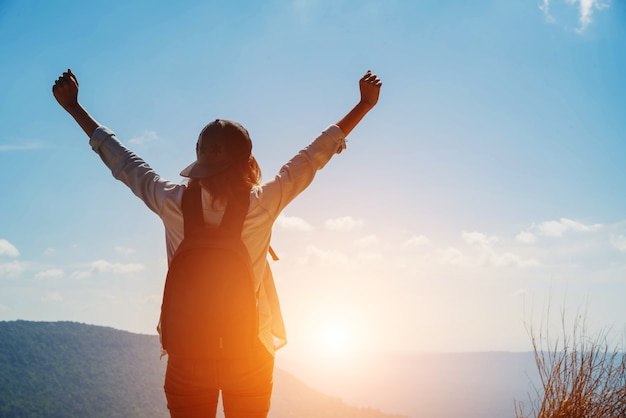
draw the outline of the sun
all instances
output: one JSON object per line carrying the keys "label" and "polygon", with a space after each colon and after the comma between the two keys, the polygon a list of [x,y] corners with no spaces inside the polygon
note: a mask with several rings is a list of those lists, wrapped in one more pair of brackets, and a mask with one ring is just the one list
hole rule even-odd
{"label": "sun", "polygon": [[333,364],[340,363],[347,363],[350,358],[360,355],[366,346],[367,327],[364,314],[357,307],[349,306],[346,301],[342,299],[342,306],[337,306],[331,303],[319,304],[314,309],[306,310],[305,314],[301,319],[299,328],[294,327],[295,331],[292,340],[292,347],[313,358],[326,362],[330,360]]}
{"label": "sun", "polygon": [[327,358],[342,358],[350,355],[356,348],[355,336],[354,334],[355,328],[347,318],[340,316],[329,315],[323,318],[318,318],[315,335],[315,344],[320,355]]}
{"label": "sun", "polygon": [[326,324],[322,332],[321,341],[324,351],[331,353],[343,353],[349,350],[350,346],[350,337],[348,332],[342,324],[336,324],[332,323],[330,324]]}

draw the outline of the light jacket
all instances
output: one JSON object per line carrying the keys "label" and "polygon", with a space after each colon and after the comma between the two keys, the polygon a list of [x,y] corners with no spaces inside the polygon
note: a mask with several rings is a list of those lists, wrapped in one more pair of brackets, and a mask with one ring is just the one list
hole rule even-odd
{"label": "light jacket", "polygon": [[[306,147],[299,152],[281,168],[274,178],[250,191],[250,205],[243,225],[242,240],[248,250],[254,271],[255,287],[259,292],[259,338],[271,354],[286,343],[286,332],[274,281],[267,257],[273,225],[280,213],[293,199],[310,185],[317,171],[323,168],[333,155],[346,148],[346,137],[336,125],[331,125]],[[154,212],[160,217],[164,224],[168,265],[183,238],[184,228],[181,201],[186,184],[176,183],[163,179],[144,161],[136,154],[124,146],[110,129],[100,125],[90,139],[90,145],[110,170],[115,178],[122,182]],[[224,207],[213,208],[209,194],[203,189],[202,201],[205,222],[210,225],[219,225],[224,211]]]}

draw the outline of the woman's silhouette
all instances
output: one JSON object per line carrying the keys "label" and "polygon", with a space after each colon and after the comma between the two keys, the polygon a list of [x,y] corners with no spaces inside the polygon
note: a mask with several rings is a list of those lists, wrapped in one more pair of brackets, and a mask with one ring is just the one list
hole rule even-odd
{"label": "woman's silhouette", "polygon": [[57,101],[75,120],[88,136],[90,145],[117,179],[123,182],[154,212],[162,219],[165,228],[168,263],[172,259],[184,236],[182,201],[185,190],[198,185],[201,189],[202,215],[205,225],[220,225],[228,200],[243,189],[248,196],[249,203],[242,230],[241,237],[252,263],[254,287],[258,296],[258,343],[255,350],[243,358],[230,359],[169,357],[164,387],[171,417],[215,417],[220,390],[226,417],[266,417],[269,410],[273,379],[274,350],[286,342],[284,326],[272,275],[267,260],[272,227],[279,214],[294,198],[311,184],[317,170],[323,168],[333,155],[346,148],[345,138],[361,120],[377,103],[381,85],[380,79],[369,71],[359,80],[360,100],[342,119],[327,128],[315,139],[286,163],[270,181],[262,183],[260,169],[252,153],[252,143],[247,131],[237,122],[219,119],[208,124],[199,135],[196,146],[196,160],[180,174],[189,178],[188,184],[179,184],[163,179],[142,159],[123,145],[111,130],[99,124],[78,101],[79,83],[69,68],[55,81],[52,91]]}

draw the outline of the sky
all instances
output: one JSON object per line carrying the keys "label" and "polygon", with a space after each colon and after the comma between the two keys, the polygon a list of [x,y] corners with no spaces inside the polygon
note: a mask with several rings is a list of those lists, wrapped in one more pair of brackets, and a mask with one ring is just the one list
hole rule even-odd
{"label": "sky", "polygon": [[270,179],[287,160],[358,103],[358,78],[369,68],[383,81],[379,103],[348,137],[348,149],[332,159],[306,191],[287,207],[275,224],[272,244],[281,259],[272,263],[288,334],[287,353],[353,353],[357,350],[434,352],[531,351],[529,332],[562,317],[582,318],[589,332],[624,330],[626,282],[626,119],[622,102],[626,96],[626,5],[616,0],[416,0],[179,1],[0,1],[0,46],[2,87],[0,113],[0,320],[75,321],[155,335],[167,266],[162,223],[123,184],[116,181],[89,146],[87,136],[57,104],[51,93],[52,82],[69,67],[80,81],[79,100],[87,110],[165,178],[182,182],[179,171],[195,159],[195,140],[204,125],[217,117],[239,121],[249,130],[265,179]]}

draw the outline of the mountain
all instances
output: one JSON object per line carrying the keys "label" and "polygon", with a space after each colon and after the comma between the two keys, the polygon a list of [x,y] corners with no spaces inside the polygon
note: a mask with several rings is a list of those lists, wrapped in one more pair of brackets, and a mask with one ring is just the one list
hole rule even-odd
{"label": "mountain", "polygon": [[292,372],[314,389],[321,390],[339,397],[346,403],[375,408],[416,418],[515,418],[515,402],[523,402],[529,407],[529,395],[535,395],[533,384],[540,385],[533,352],[472,352],[466,353],[397,353],[371,354],[350,360],[350,364],[336,365],[332,368],[296,357],[278,356],[277,365]]}
{"label": "mountain", "polygon": [[[110,328],[69,322],[45,322],[11,321],[0,323],[0,417],[23,417],[34,418],[61,417],[156,418],[169,416],[162,387],[167,360],[159,360],[159,344],[157,336],[135,334]],[[408,418],[404,416],[385,414],[374,408],[359,408],[348,405],[339,399],[312,389],[286,371],[276,368],[275,383],[270,418]]]}

